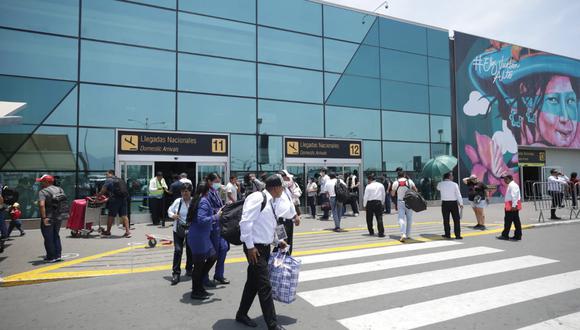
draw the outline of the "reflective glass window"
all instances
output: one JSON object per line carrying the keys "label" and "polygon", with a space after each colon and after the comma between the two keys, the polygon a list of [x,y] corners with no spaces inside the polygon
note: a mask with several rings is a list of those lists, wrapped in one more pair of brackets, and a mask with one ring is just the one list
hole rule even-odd
{"label": "reflective glass window", "polygon": [[401,82],[382,80],[381,84],[382,94],[382,108],[386,110],[398,110],[414,112],[427,113],[429,108],[428,99],[428,87],[424,85],[412,84]]}
{"label": "reflective glass window", "polygon": [[426,28],[412,24],[400,22],[384,18],[380,18],[380,43],[381,47],[407,51],[422,54],[427,54],[427,43]]}
{"label": "reflective glass window", "polygon": [[408,141],[422,141],[429,142],[429,115],[408,113],[387,111],[383,111],[382,116],[382,122],[383,140]]}
{"label": "reflective glass window", "polygon": [[265,98],[271,98],[285,100],[292,100],[317,103],[322,103],[323,95],[322,87],[323,83],[322,73],[313,71],[260,64],[258,69],[259,79],[259,96]]}
{"label": "reflective glass window", "polygon": [[428,58],[429,68],[429,84],[444,87],[450,87],[450,66],[449,61],[435,58]]}
{"label": "reflective glass window", "polygon": [[325,42],[325,69],[331,71],[353,75],[359,75],[379,78],[379,48],[365,45],[359,45],[327,39]]}
{"label": "reflective glass window", "polygon": [[440,143],[444,142],[451,143],[452,139],[451,122],[451,117],[441,116],[430,116],[431,130],[430,129],[431,135],[431,142],[436,142]]}
{"label": "reflective glass window", "polygon": [[386,79],[427,84],[427,57],[403,52],[381,49],[381,72],[382,78]]}
{"label": "reflective glass window", "polygon": [[380,171],[382,168],[382,164],[381,141],[371,141],[363,140],[363,155],[364,171]]}
{"label": "reflective glass window", "polygon": [[[78,36],[78,1],[62,0],[2,0],[0,3],[0,21],[2,26],[31,30],[51,33]],[[2,38],[3,42],[8,39]]]}
{"label": "reflective glass window", "polygon": [[111,129],[106,129],[84,128],[80,127],[79,130],[79,170],[100,170],[105,171],[114,168],[115,164],[115,130]]}
{"label": "reflective glass window", "polygon": [[119,87],[102,86],[87,84],[82,84],[80,88],[80,125],[87,126],[116,127],[147,129],[156,129],[175,130],[175,92],[169,92]]}
{"label": "reflective glass window", "polygon": [[383,161],[387,171],[393,171],[398,167],[402,167],[404,171],[417,172],[421,171],[424,164],[429,160],[430,156],[429,144],[425,143],[413,143],[391,142],[383,142]]}
{"label": "reflective glass window", "polygon": [[96,42],[83,40],[81,48],[81,80],[85,81],[147,87],[170,89],[175,89],[175,53],[170,52]]}
{"label": "reflective glass window", "polygon": [[375,109],[380,109],[380,80],[375,78],[370,78],[346,75],[341,75],[336,84],[331,91],[331,94],[327,97],[326,104],[350,107],[357,107]]}
{"label": "reflective glass window", "polygon": [[255,133],[256,129],[256,103],[255,99],[240,98],[186,93],[179,93],[178,108],[178,130],[195,131],[221,132],[242,133]]}
{"label": "reflective glass window", "polygon": [[258,171],[275,171],[279,170],[283,168],[283,158],[282,141],[282,137],[280,136],[258,135]]}
{"label": "reflective glass window", "polygon": [[230,168],[231,171],[255,171],[257,167],[256,164],[257,155],[256,150],[256,135],[240,135],[232,134],[230,137],[230,143],[231,147],[230,156],[231,163]]}
{"label": "reflective glass window", "polygon": [[330,73],[325,73],[324,76],[325,97],[325,104],[328,100],[328,97],[333,93],[336,86],[338,82],[342,75]]}
{"label": "reflective glass window", "polygon": [[256,73],[256,67],[254,63],[201,56],[185,54],[179,54],[179,81],[178,86],[180,90],[199,92],[215,93],[248,96],[255,96],[256,92],[256,85],[255,81]]}
{"label": "reflective glass window", "polygon": [[260,27],[258,29],[258,60],[264,62],[294,66],[322,70],[322,38],[295,33]]}
{"label": "reflective glass window", "polygon": [[255,23],[255,13],[256,9],[255,4],[255,0],[213,0],[209,1],[191,0],[183,1],[179,1],[179,9],[182,10],[218,17],[222,17],[230,19],[248,22]]}
{"label": "reflective glass window", "polygon": [[324,44],[324,70],[329,71],[343,73],[349,63],[355,54],[357,50],[359,45],[353,43],[338,41],[331,39],[325,39]]}
{"label": "reflective glass window", "polygon": [[327,106],[325,118],[326,120],[326,137],[356,138],[367,139],[380,139],[380,112],[371,110],[358,109],[341,107]]}
{"label": "reflective glass window", "polygon": [[378,34],[378,20],[376,16],[367,15],[362,13],[332,6],[324,6],[324,30],[325,36],[344,40],[378,46],[379,45]]}
{"label": "reflective glass window", "polygon": [[0,66],[0,74],[17,75],[60,79],[77,80],[77,75],[78,42],[76,39],[60,37],[24,32],[0,29]]}
{"label": "reflective glass window", "polygon": [[290,30],[318,35],[322,35],[322,12],[321,5],[313,2],[301,0],[286,0],[282,1],[262,0],[257,0],[258,4],[258,24],[265,25]]}
{"label": "reflective glass window", "polygon": [[452,155],[452,144],[450,143],[432,143],[431,146],[431,158],[434,158],[443,155]]}
{"label": "reflective glass window", "polygon": [[297,103],[263,100],[258,101],[258,116],[259,130],[260,134],[292,135],[299,136],[312,136],[319,137],[323,135],[323,107],[320,105],[314,105]]}
{"label": "reflective glass window", "polygon": [[433,56],[442,58],[447,59],[449,58],[449,35],[448,31],[443,31],[431,29],[427,29],[428,43],[428,52],[429,56]]}
{"label": "reflective glass window", "polygon": [[176,22],[175,12],[167,10],[161,10],[156,8],[119,1],[109,0],[84,0],[82,7],[82,36],[86,38],[98,39],[145,46],[169,49],[175,49],[175,26]]}
{"label": "reflective glass window", "polygon": [[429,88],[430,110],[431,114],[451,115],[451,102],[450,89],[448,88],[434,87],[430,86]]}
{"label": "reflective glass window", "polygon": [[77,96],[78,94],[75,86],[70,92],[58,105],[52,112],[44,122],[44,124],[65,125],[76,125],[77,121]]}
{"label": "reflective glass window", "polygon": [[162,7],[167,8],[175,9],[176,7],[176,0],[132,0],[130,1],[146,4]]}
{"label": "reflective glass window", "polygon": [[235,58],[249,60],[255,60],[256,56],[256,27],[253,25],[186,13],[179,12],[179,50],[187,52]]}

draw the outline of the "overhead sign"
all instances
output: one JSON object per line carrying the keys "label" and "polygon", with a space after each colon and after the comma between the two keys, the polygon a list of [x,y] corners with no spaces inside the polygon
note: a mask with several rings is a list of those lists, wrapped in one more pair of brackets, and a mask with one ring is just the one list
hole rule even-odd
{"label": "overhead sign", "polygon": [[119,130],[117,133],[117,150],[118,154],[134,155],[171,155],[194,156],[228,156],[228,135],[172,132],[140,131],[133,131]]}
{"label": "overhead sign", "polygon": [[284,144],[285,156],[287,158],[310,158],[333,159],[361,159],[362,155],[362,141],[325,139],[293,138],[287,137]]}
{"label": "overhead sign", "polygon": [[520,165],[535,166],[545,166],[546,160],[546,150],[526,150],[518,149],[518,160]]}

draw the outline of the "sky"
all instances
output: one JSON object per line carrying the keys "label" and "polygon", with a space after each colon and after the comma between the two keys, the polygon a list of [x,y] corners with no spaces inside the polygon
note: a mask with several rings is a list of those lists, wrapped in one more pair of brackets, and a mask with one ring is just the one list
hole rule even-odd
{"label": "sky", "polygon": [[376,12],[380,14],[436,27],[463,32],[570,57],[580,60],[580,0],[438,0],[389,0],[387,10],[382,4],[383,0],[320,0],[316,2],[334,3],[340,5],[369,11],[373,11],[380,5]]}

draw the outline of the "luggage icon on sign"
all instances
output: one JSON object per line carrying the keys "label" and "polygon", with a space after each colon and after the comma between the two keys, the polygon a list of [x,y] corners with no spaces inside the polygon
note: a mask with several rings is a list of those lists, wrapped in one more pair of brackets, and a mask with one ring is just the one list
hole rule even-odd
{"label": "luggage icon on sign", "polygon": [[137,135],[121,135],[121,150],[124,151],[138,151],[138,140],[139,140]]}

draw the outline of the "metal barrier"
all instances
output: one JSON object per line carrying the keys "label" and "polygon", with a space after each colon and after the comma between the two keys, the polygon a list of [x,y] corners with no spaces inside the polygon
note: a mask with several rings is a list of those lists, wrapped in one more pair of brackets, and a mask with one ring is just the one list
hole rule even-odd
{"label": "metal barrier", "polygon": [[532,194],[529,199],[533,200],[535,210],[539,212],[538,222],[545,221],[544,211],[550,211],[550,219],[558,209],[569,211],[569,219],[579,218],[580,212],[578,209],[578,198],[580,194],[580,185],[578,184],[571,186],[567,184],[561,184],[554,182],[534,182],[532,189]]}

